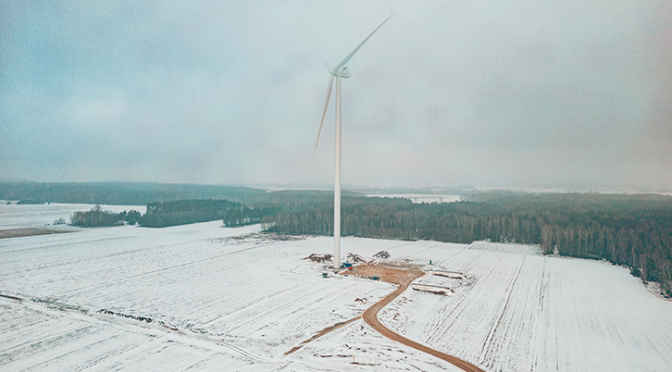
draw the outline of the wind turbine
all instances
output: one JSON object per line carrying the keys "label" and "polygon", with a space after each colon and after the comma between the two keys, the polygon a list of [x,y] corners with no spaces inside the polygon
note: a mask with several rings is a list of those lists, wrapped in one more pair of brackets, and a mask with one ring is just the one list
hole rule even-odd
{"label": "wind turbine", "polygon": [[328,89],[323,112],[321,118],[312,159],[314,159],[320,135],[327,109],[329,104],[334,78],[336,78],[336,115],[335,166],[335,181],[334,204],[334,268],[338,268],[341,266],[340,255],[341,212],[341,78],[347,78],[352,77],[346,65],[355,54],[374,33],[379,29],[390,19],[392,15],[387,18],[349,54],[338,64],[332,68],[325,60],[320,57],[327,68],[330,74]]}

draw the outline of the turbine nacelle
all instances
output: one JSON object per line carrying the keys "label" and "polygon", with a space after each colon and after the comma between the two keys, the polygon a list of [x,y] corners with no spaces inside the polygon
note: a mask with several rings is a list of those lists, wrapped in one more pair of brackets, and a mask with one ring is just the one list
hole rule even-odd
{"label": "turbine nacelle", "polygon": [[335,74],[333,75],[343,78],[350,78],[351,76],[351,74],[347,67],[344,67],[341,69]]}
{"label": "turbine nacelle", "polygon": [[349,71],[347,66],[343,66],[338,70],[336,70],[329,65],[316,51],[315,52],[322,61],[326,67],[332,77],[336,77],[347,78],[351,77],[351,73]]}
{"label": "turbine nacelle", "polygon": [[[359,49],[379,30],[392,16],[391,14],[349,54],[338,64],[332,68],[327,61],[323,58],[314,50],[328,70],[330,75],[326,99],[323,111],[321,118],[312,158],[311,163],[314,159],[321,131],[326,113],[328,107],[332,89],[333,81],[336,76],[337,79],[344,78],[350,78],[351,74],[346,65]],[[340,96],[336,98],[340,101]]]}

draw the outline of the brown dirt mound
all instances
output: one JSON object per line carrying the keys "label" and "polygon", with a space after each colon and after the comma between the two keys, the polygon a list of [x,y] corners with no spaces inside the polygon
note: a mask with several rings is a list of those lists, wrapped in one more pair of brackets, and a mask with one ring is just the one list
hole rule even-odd
{"label": "brown dirt mound", "polygon": [[366,260],[362,257],[359,255],[351,253],[348,253],[346,258],[346,262],[351,263],[353,264],[366,262]]}
{"label": "brown dirt mound", "polygon": [[374,258],[387,259],[391,256],[390,255],[389,252],[385,251],[380,251],[374,255]]}
{"label": "brown dirt mound", "polygon": [[425,274],[421,271],[398,267],[393,267],[385,265],[375,265],[366,264],[354,266],[352,270],[349,270],[344,274],[357,276],[361,276],[369,278],[377,277],[382,281],[399,285],[404,283],[408,284],[416,278]]}
{"label": "brown dirt mound", "polygon": [[311,255],[303,259],[309,260],[313,262],[324,263],[322,262],[332,261],[333,259],[333,255],[329,254],[311,254]]}
{"label": "brown dirt mound", "polygon": [[44,235],[64,233],[68,233],[73,231],[55,230],[36,228],[20,228],[18,229],[0,230],[0,238],[7,238],[26,237],[31,236]]}

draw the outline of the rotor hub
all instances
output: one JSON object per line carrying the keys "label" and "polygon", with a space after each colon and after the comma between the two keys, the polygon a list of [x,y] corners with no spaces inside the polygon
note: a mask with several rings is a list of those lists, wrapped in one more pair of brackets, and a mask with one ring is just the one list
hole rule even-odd
{"label": "rotor hub", "polygon": [[347,67],[342,67],[336,74],[336,76],[343,78],[350,78],[351,76],[351,74]]}

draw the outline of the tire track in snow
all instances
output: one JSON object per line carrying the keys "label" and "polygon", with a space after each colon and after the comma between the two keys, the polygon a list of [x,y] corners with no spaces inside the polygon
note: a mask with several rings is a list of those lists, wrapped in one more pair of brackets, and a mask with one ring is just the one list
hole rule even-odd
{"label": "tire track in snow", "polygon": [[478,358],[482,364],[485,364],[487,358],[489,353],[489,346],[496,333],[497,329],[501,322],[503,316],[508,306],[511,296],[513,289],[518,279],[522,268],[525,262],[526,256],[523,256],[523,260],[519,266],[515,274],[509,282],[506,289],[505,301],[503,305],[498,312],[496,319],[488,333],[483,343],[480,356]]}
{"label": "tire track in snow", "polygon": [[[186,241],[174,243],[159,245],[149,245],[145,247],[125,250],[104,255],[97,255],[93,257],[68,260],[49,264],[41,265],[37,267],[29,269],[23,269],[7,273],[8,274],[13,274],[21,272],[27,272],[35,270],[40,270],[73,264],[79,264],[104,260],[120,256],[129,255],[140,252],[148,252],[156,250],[161,250],[181,245]],[[125,238],[118,238],[102,239],[86,241],[86,245],[106,241],[124,240]],[[91,250],[90,248],[84,248],[80,250],[85,252]],[[46,247],[51,248],[61,246],[59,245]],[[71,246],[72,244],[61,244],[64,246]],[[22,262],[26,261],[20,259],[14,261]],[[39,261],[43,261],[42,257],[38,256]]]}
{"label": "tire track in snow", "polygon": [[[461,272],[468,266],[478,259],[479,257],[483,255],[485,251],[479,251],[479,253],[470,259],[461,266],[457,271]],[[464,250],[468,250],[466,247]]]}
{"label": "tire track in snow", "polygon": [[[99,332],[96,330],[85,337],[69,340],[68,343],[75,343],[78,341],[81,343],[85,343],[85,346],[68,350],[67,346],[65,351],[55,355],[52,349],[42,352],[42,354],[53,355],[46,358],[42,363],[34,364],[25,370],[50,370],[50,364],[51,366],[51,370],[58,369],[56,366],[67,363],[68,358],[72,359],[72,357],[83,351],[81,350],[91,349],[110,341],[111,340],[115,340],[124,334],[123,331],[118,330],[109,335],[103,331]],[[72,369],[77,370],[76,366],[70,364],[69,367],[76,367]]]}
{"label": "tire track in snow", "polygon": [[[529,371],[534,371],[538,366],[538,359],[541,354],[538,350],[538,348],[536,340],[540,339],[539,334],[540,331],[539,326],[539,322],[534,322],[531,344],[528,356]],[[544,257],[542,263],[542,272],[539,281],[539,290],[537,296],[538,301],[537,305],[538,307],[537,311],[543,316],[537,318],[543,322],[543,318],[544,300],[546,291],[546,287],[548,282],[545,278],[546,272],[546,257]],[[545,328],[546,330],[548,328],[544,322]],[[543,337],[541,337],[542,341]]]}
{"label": "tire track in snow", "polygon": [[[235,314],[241,310],[253,306],[277,296],[300,288],[302,285],[298,285],[284,290],[278,291],[272,294],[251,302],[233,310],[211,322],[213,324],[224,323],[224,318]],[[291,302],[298,300],[296,298],[292,301],[278,304],[271,308],[266,309],[265,313],[253,315],[255,316],[250,318],[250,317],[244,322],[237,323],[236,327],[229,329],[230,332],[255,321],[254,317],[262,317],[266,313],[275,313],[283,308],[290,307]],[[303,295],[298,298],[308,297],[315,293],[319,292],[325,288],[321,288],[303,294]],[[297,311],[304,309],[306,307],[300,307]],[[267,324],[264,324],[265,327]]]}
{"label": "tire track in snow", "polygon": [[403,243],[403,244],[388,248],[387,247],[387,251],[391,251],[402,247],[408,245],[412,243],[409,242],[407,243]]}
{"label": "tire track in snow", "polygon": [[[236,313],[242,310],[255,305],[269,299],[282,294],[296,289],[300,287],[300,285],[280,290],[262,297],[258,298],[253,301],[247,303],[235,308],[228,312],[214,319],[204,322],[203,325],[216,324],[225,317]],[[208,307],[213,304],[225,301],[231,299],[225,298],[221,299],[212,303],[207,306]]]}
{"label": "tire track in snow", "polygon": [[[296,320],[295,314],[300,313],[306,314],[310,319],[310,314],[316,313],[310,309],[317,306],[316,312],[319,312],[320,307],[324,308],[324,305],[320,306],[319,303],[333,304],[334,299],[340,298],[342,302],[342,288],[325,282],[312,287],[310,291],[304,292],[288,301],[282,301],[271,307],[264,307],[263,311],[259,313],[255,313],[253,317],[247,317],[244,321],[236,322],[236,326],[227,331],[238,330],[256,322],[262,327],[267,327],[284,322],[292,321]],[[257,322],[257,318],[264,318],[269,314],[274,314],[276,318],[280,315],[283,320],[279,320],[269,323],[265,323]],[[318,297],[313,295],[320,293],[319,299],[311,302],[307,302],[303,299],[308,299]],[[297,308],[293,307],[298,303],[305,304]],[[291,290],[297,290],[303,287],[297,286]],[[351,322],[353,318],[344,321]],[[359,315],[354,318],[359,318]]]}
{"label": "tire track in snow", "polygon": [[[449,317],[461,304],[466,296],[460,296],[454,304],[449,304],[453,306],[445,318]],[[430,328],[435,330],[440,329],[442,322],[440,318],[434,317],[430,322]],[[478,258],[484,252],[480,252],[479,254],[468,260],[464,263],[461,266],[457,271],[462,272],[464,268]],[[444,266],[442,264],[455,257],[466,250],[466,247],[465,247],[445,260],[440,263],[439,266]],[[443,336],[443,334],[439,335],[435,333],[434,337],[430,334],[427,338],[429,343],[436,341],[436,338]],[[439,313],[442,313],[447,309],[444,307],[440,309]],[[449,329],[452,323],[448,325]]]}
{"label": "tire track in snow", "polygon": [[[467,308],[461,306],[464,301],[467,297],[466,293],[465,295],[461,296],[457,302],[448,312],[442,319],[453,318],[448,324],[441,323],[440,319],[437,319],[436,328],[434,328],[438,330],[443,329],[443,331],[435,332],[434,335],[428,338],[428,343],[432,343],[437,342],[442,339],[449,331],[455,322],[459,319],[461,315]],[[474,262],[476,258],[483,254],[483,250],[481,253],[473,258],[463,265],[460,271],[462,271],[470,264]],[[504,256],[501,256],[493,266],[494,267],[500,263]],[[440,310],[446,310],[444,308]],[[452,315],[455,313],[455,316]]]}
{"label": "tire track in snow", "polygon": [[416,252],[406,256],[407,257],[402,257],[406,259],[410,259],[410,257],[412,257],[428,250],[436,246],[438,244],[436,244],[419,251]]}
{"label": "tire track in snow", "polygon": [[125,332],[122,328],[158,331],[164,334],[151,338],[147,341],[122,350],[105,358],[89,368],[98,369],[106,364],[112,363],[115,359],[127,357],[129,352],[136,353],[148,348],[154,343],[161,340],[184,342],[188,344],[195,343],[202,345],[216,352],[219,347],[224,347],[252,360],[259,362],[282,366],[286,366],[287,362],[276,359],[266,358],[255,354],[225,341],[200,335],[187,330],[174,330],[155,324],[115,318],[103,314],[95,313],[83,314],[76,310],[64,308],[58,310],[50,309],[48,304],[38,303],[30,303],[28,308],[37,309],[40,313],[54,317],[46,321],[57,319],[64,321],[83,321],[83,326],[74,330],[66,331],[39,342],[40,346],[48,344],[61,343],[63,339],[71,339],[70,335],[99,333],[96,324],[105,324],[119,330],[112,335],[120,335]]}
{"label": "tire track in snow", "polygon": [[228,252],[224,254],[199,260],[162,268],[130,276],[115,281],[91,285],[51,295],[45,296],[47,298],[55,297],[79,291],[108,286],[118,284],[131,279],[153,275],[162,272],[182,268],[188,266],[218,259],[228,256],[264,247],[267,245],[259,245],[232,252]]}
{"label": "tire track in snow", "polygon": [[460,250],[446,259],[441,261],[438,266],[443,266],[444,263],[447,262],[461,253],[466,250],[466,247],[461,249]]}
{"label": "tire track in snow", "polygon": [[[31,247],[0,251],[0,255],[16,253],[35,250],[45,250],[46,254],[33,256],[29,260],[33,260],[44,261],[44,256],[58,256],[58,253],[53,250],[63,247],[71,248],[78,245],[83,246],[75,251],[85,253],[91,251],[95,251],[89,246],[98,245],[103,242],[111,244],[105,244],[106,248],[110,246],[115,247],[122,246],[118,251],[102,255],[96,255],[92,257],[83,259],[63,261],[44,265],[31,269],[23,269],[7,273],[8,274],[39,269],[56,267],[76,263],[107,259],[124,255],[150,251],[172,247],[187,243],[194,243],[187,237],[180,237],[180,241],[156,246],[150,243],[145,246],[138,248],[122,248],[129,245],[123,244],[125,240],[138,238],[138,234],[134,232],[135,234],[122,236],[110,234],[99,238],[95,238],[88,236],[82,236],[78,241],[66,241],[66,243],[42,245]],[[3,260],[4,263],[20,262],[25,263],[27,258],[21,258],[14,260]],[[210,241],[214,238],[203,238],[196,241]],[[225,236],[223,239],[239,236],[244,236],[245,234],[239,235]],[[67,251],[72,252],[72,248]]]}

